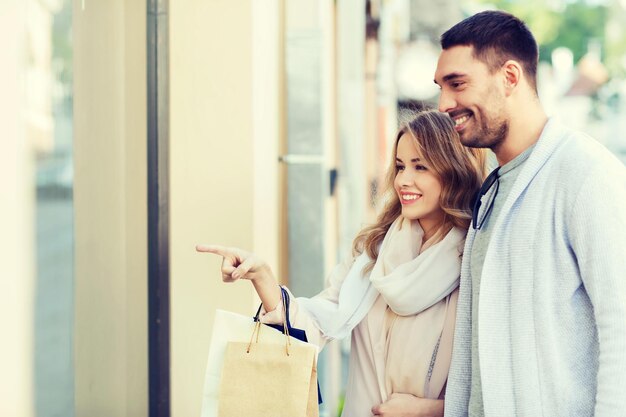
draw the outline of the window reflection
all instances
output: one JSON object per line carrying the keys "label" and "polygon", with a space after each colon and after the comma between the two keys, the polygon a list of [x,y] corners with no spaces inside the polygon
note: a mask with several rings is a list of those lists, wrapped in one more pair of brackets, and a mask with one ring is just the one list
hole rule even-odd
{"label": "window reflection", "polygon": [[34,370],[36,415],[40,417],[73,416],[74,391],[73,348],[73,218],[72,196],[73,176],[72,149],[73,138],[72,127],[72,6],[70,0],[42,1],[29,0],[27,10],[28,38],[28,53],[27,86],[28,108],[27,112],[28,136],[35,152],[36,168],[35,184],[36,190],[36,256],[37,268],[35,301]]}

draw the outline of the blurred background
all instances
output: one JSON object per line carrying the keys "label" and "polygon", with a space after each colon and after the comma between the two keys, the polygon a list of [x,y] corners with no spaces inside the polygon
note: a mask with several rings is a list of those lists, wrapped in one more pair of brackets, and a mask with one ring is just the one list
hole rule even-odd
{"label": "blurred background", "polygon": [[[374,218],[381,177],[388,165],[390,147],[402,112],[437,105],[438,89],[432,81],[439,51],[438,36],[462,18],[485,9],[506,10],[525,20],[541,45],[538,88],[547,113],[593,136],[626,164],[626,0],[438,0],[254,0],[243,1],[1,0],[0,33],[6,45],[1,67],[0,125],[3,149],[0,155],[1,219],[0,314],[5,337],[0,350],[0,415],[49,417],[96,416],[199,416],[203,379],[215,308],[252,314],[258,302],[249,283],[221,284],[218,260],[194,253],[195,243],[218,243],[253,250],[269,262],[279,280],[301,297],[319,293],[331,267],[350,254],[352,238]],[[322,417],[340,415],[350,342],[335,342],[321,354]]]}

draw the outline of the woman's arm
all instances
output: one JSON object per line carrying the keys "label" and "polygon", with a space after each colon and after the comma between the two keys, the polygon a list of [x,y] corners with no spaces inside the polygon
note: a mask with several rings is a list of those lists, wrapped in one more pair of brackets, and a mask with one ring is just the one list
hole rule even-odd
{"label": "woman's arm", "polygon": [[[281,291],[268,265],[253,254],[237,248],[231,248],[214,245],[196,245],[196,251],[204,253],[211,253],[223,257],[221,269],[223,282],[233,282],[239,279],[247,279],[251,281],[263,304],[264,309],[261,313],[261,319],[262,323],[274,324],[283,323],[283,311],[281,303]],[[319,325],[308,313],[299,310],[297,301],[292,294],[289,313],[292,326],[305,330],[309,343],[315,344],[321,349],[330,340],[322,332]],[[339,291],[354,259],[348,259],[334,267],[328,278],[326,289],[316,296],[334,303],[338,303]]]}

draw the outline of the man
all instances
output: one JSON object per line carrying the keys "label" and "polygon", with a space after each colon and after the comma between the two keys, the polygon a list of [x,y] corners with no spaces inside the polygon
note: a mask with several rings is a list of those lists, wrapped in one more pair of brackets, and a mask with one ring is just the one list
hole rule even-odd
{"label": "man", "polygon": [[626,285],[626,168],[593,138],[571,130],[546,116],[536,93],[538,50],[534,37],[522,21],[504,12],[486,11],[465,19],[443,34],[435,82],[442,88],[438,107],[453,118],[462,143],[467,146],[492,149],[500,166],[484,183],[467,238],[464,254],[452,366],[449,377],[445,405],[446,416],[530,417],[626,416]]}

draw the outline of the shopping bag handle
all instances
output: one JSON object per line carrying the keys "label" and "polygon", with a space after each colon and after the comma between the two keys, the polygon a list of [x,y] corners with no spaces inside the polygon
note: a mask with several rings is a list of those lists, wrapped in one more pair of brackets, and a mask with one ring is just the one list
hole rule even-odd
{"label": "shopping bag handle", "polygon": [[[281,291],[282,298],[283,308],[285,312],[283,323],[283,332],[285,336],[286,341],[285,345],[286,351],[287,356],[290,356],[289,347],[291,344],[289,332],[291,328],[289,321],[288,309],[289,307],[289,298],[288,294],[284,288],[280,287]],[[255,324],[251,337],[250,341],[247,348],[247,353],[250,353],[251,346],[252,346],[255,334],[256,334],[256,343],[258,343],[260,333],[261,323],[259,317],[262,305],[261,303],[254,318]]]}
{"label": "shopping bag handle", "polygon": [[[289,313],[290,299],[288,292],[280,285],[281,294],[284,310],[284,320],[283,325],[286,325],[287,330],[291,330],[292,328],[290,321]],[[263,304],[261,303],[258,308],[256,313],[253,319],[256,323],[260,321],[259,317]]]}

